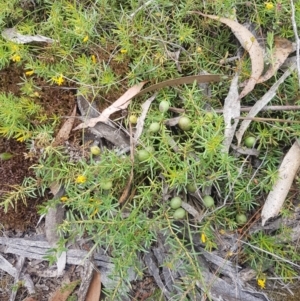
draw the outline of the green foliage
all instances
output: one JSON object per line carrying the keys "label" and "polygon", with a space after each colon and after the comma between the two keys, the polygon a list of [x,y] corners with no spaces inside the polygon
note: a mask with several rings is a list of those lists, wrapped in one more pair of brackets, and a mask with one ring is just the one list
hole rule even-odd
{"label": "green foliage", "polygon": [[15,97],[13,94],[0,93],[0,135],[8,137],[12,137],[20,141],[24,141],[29,139],[32,135],[33,125],[32,127],[31,121],[34,117],[36,115],[41,112],[41,107],[29,98],[24,97],[20,98]]}
{"label": "green foliage", "polygon": [[[141,7],[137,1],[66,1],[36,1],[34,10],[22,8],[19,1],[5,0],[0,3],[0,30],[14,26],[21,34],[42,34],[56,41],[45,46],[16,44],[2,39],[0,46],[0,69],[10,66],[23,68],[25,73],[21,87],[22,97],[4,93],[0,93],[0,135],[29,142],[40,150],[39,162],[32,166],[36,179],[26,178],[23,184],[5,195],[0,201],[5,210],[30,196],[43,195],[54,182],[65,186],[65,195],[42,205],[39,212],[46,213],[49,207],[62,202],[67,209],[67,217],[59,229],[62,238],[58,247],[50,252],[47,259],[55,260],[53,253],[62,251],[65,241],[88,235],[99,246],[109,250],[115,265],[115,276],[125,280],[130,266],[141,276],[143,272],[137,263],[138,252],[145,250],[155,242],[158,230],[166,235],[172,254],[164,264],[171,268],[177,268],[176,263],[180,260],[186,277],[176,284],[181,296],[194,295],[196,291],[196,282],[202,279],[196,250],[190,241],[197,236],[208,251],[218,247],[216,231],[236,230],[239,226],[236,220],[237,214],[245,214],[249,220],[261,206],[263,198],[271,189],[278,176],[277,170],[282,158],[282,151],[300,132],[299,124],[252,122],[247,135],[257,138],[256,148],[261,152],[254,165],[252,157],[223,153],[224,124],[222,115],[214,113],[214,109],[221,107],[228,92],[230,80],[210,85],[211,95],[204,94],[197,84],[160,90],[145,119],[145,129],[135,152],[148,151],[146,159],[132,162],[128,154],[119,155],[117,150],[105,149],[96,157],[83,151],[75,158],[64,148],[51,145],[57,120],[50,120],[38,100],[36,79],[44,79],[51,85],[76,87],[87,96],[99,94],[104,99],[117,90],[148,79],[152,83],[172,78],[198,74],[202,71],[213,74],[233,75],[237,64],[220,62],[237,54],[237,43],[230,29],[219,22],[190,14],[194,10],[226,17],[236,17],[240,23],[252,21],[257,31],[268,32],[266,43],[268,56],[273,52],[273,41],[276,36],[290,38],[294,35],[290,20],[290,0],[280,2],[219,0],[215,1],[174,1],[160,0],[147,3]],[[242,250],[246,262],[261,273],[270,265],[284,278],[294,275],[294,269],[283,258],[299,260],[296,249],[277,242],[272,236],[260,232],[248,239],[249,245]],[[194,205],[201,213],[201,222],[195,225],[189,214],[179,223],[174,222],[173,212],[164,196],[166,188],[170,195],[186,196],[188,185],[194,185],[201,194],[209,187],[215,202],[214,208],[206,208],[197,198]],[[297,74],[292,74],[281,86],[272,101],[273,106],[299,102]],[[166,126],[165,120],[179,116],[170,110],[161,112],[158,107],[165,100],[171,107],[180,108],[190,120],[190,127]],[[244,105],[253,105],[274,83],[276,76],[259,86],[244,101]],[[264,112],[262,117],[299,120],[300,114],[296,112]],[[128,183],[128,177],[133,169],[134,174],[131,193],[123,206],[118,201]],[[120,281],[119,286],[107,293],[116,301],[129,283]],[[250,62],[246,53],[239,63],[242,67],[242,76],[249,77]],[[142,100],[132,102],[129,112],[139,116]],[[296,3],[296,21],[300,25],[300,5]],[[154,122],[159,124],[158,131],[146,131]],[[180,54],[178,64],[172,54],[179,50]],[[112,182],[111,189],[104,189],[103,183]],[[122,126],[129,124],[126,119]],[[90,147],[83,145],[84,151]]]}

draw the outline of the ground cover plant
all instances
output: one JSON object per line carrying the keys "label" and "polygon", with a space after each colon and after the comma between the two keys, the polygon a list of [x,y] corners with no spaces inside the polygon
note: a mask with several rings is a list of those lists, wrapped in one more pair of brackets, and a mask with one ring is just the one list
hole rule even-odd
{"label": "ground cover plant", "polygon": [[[269,193],[278,179],[278,169],[284,156],[299,136],[299,71],[295,67],[276,90],[268,105],[277,106],[277,110],[262,110],[249,126],[239,142],[236,136],[226,147],[227,129],[238,120],[233,118],[226,124],[225,109],[235,75],[239,73],[239,83],[247,82],[253,73],[253,62],[247,45],[242,48],[236,33],[226,20],[235,20],[250,30],[264,51],[265,72],[272,65],[278,44],[296,42],[295,32],[300,28],[300,4],[295,2],[293,19],[291,1],[146,1],[58,1],[29,1],[3,0],[0,4],[0,28],[2,35],[0,46],[0,69],[6,71],[10,68],[20,70],[17,90],[3,89],[0,94],[0,142],[13,141],[27,146],[22,156],[30,165],[30,173],[16,186],[2,185],[0,192],[1,205],[6,212],[11,207],[16,208],[34,198],[41,200],[38,209],[41,215],[54,208],[65,208],[65,217],[57,227],[58,238],[47,258],[52,261],[67,248],[68,244],[85,239],[94,242],[91,251],[103,248],[112,259],[114,266],[111,277],[116,281],[112,287],[104,287],[106,300],[117,300],[128,297],[133,281],[150,275],[155,278],[158,288],[148,296],[154,300],[204,300],[215,300],[214,283],[203,271],[205,265],[201,256],[210,252],[228,260],[237,266],[250,268],[254,273],[252,285],[259,291],[280,280],[287,282],[298,278],[300,257],[296,241],[285,242],[294,234],[291,224],[284,222],[276,228],[260,228],[260,212]],[[94,110],[101,112],[108,108],[131,87],[135,87],[144,81],[149,86],[176,78],[199,75],[220,76],[215,80],[200,84],[196,81],[160,88],[130,100],[130,104],[114,111],[107,122],[111,129],[108,136],[95,127],[78,128],[94,116]],[[258,84],[237,101],[245,108],[242,118],[267,93],[289,67],[281,66],[288,57],[295,55],[296,48],[289,51],[276,72],[265,81]],[[171,275],[177,275],[166,292],[157,282],[146,254],[162,245],[167,246],[159,269],[167,268]],[[295,220],[299,182],[298,176],[280,212],[282,221]],[[13,150],[1,148],[0,161],[4,165],[18,155]],[[63,135],[59,132],[66,120],[76,122]],[[49,86],[60,93],[57,98],[49,96]],[[224,271],[211,267],[217,279]],[[141,259],[144,255],[148,264],[141,266]],[[13,35],[8,35],[7,28],[15,28]],[[77,116],[70,116],[76,104]],[[151,103],[145,111],[146,102]],[[135,139],[139,130],[142,134]]]}

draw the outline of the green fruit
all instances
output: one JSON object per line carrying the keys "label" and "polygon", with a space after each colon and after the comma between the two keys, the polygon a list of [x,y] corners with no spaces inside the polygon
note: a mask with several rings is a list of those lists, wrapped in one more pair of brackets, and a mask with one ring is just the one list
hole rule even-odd
{"label": "green fruit", "polygon": [[159,107],[160,112],[164,112],[168,111],[169,107],[169,103],[166,101],[164,100],[160,102]]}
{"label": "green fruit", "polygon": [[242,225],[246,223],[247,221],[248,220],[246,215],[244,214],[237,214],[236,216],[236,220],[239,225]]}
{"label": "green fruit", "polygon": [[1,153],[0,156],[0,160],[6,161],[7,160],[11,159],[13,156],[13,154],[5,152],[3,153]]}
{"label": "green fruit", "polygon": [[97,146],[92,146],[91,145],[90,150],[92,154],[97,156],[98,155],[102,152],[101,151],[99,147]]}
{"label": "green fruit", "polygon": [[244,142],[245,144],[248,148],[252,148],[254,145],[256,141],[257,140],[253,137],[247,137]]}
{"label": "green fruit", "polygon": [[211,112],[207,112],[205,117],[206,117],[207,120],[212,121],[214,117],[214,114]]}
{"label": "green fruit", "polygon": [[154,122],[150,124],[149,128],[149,132],[155,133],[159,131],[160,127],[160,124],[158,122]]}
{"label": "green fruit", "polygon": [[191,128],[191,121],[188,117],[184,116],[183,116],[179,119],[178,124],[178,125],[182,130],[187,131]]}
{"label": "green fruit", "polygon": [[138,160],[141,162],[146,160],[149,159],[150,155],[150,153],[146,150],[139,150],[137,153]]}
{"label": "green fruit", "polygon": [[104,181],[106,182],[102,182],[101,185],[100,185],[103,190],[110,190],[112,187],[112,181]]}
{"label": "green fruit", "polygon": [[174,219],[183,219],[185,217],[186,213],[186,212],[183,208],[179,208],[177,209],[176,209],[173,215]]}
{"label": "green fruit", "polygon": [[145,150],[148,152],[149,152],[149,154],[153,153],[155,150],[153,146],[148,146],[144,148],[146,149]]}
{"label": "green fruit", "polygon": [[137,115],[130,115],[129,120],[130,123],[132,124],[136,124],[137,123],[137,119],[139,119],[135,116]]}
{"label": "green fruit", "polygon": [[209,195],[207,195],[203,197],[203,203],[206,208],[208,208],[213,207],[215,203],[214,204],[214,199]]}
{"label": "green fruit", "polygon": [[173,209],[177,209],[181,207],[182,202],[181,198],[177,196],[178,197],[173,197],[170,202],[170,207]]}
{"label": "green fruit", "polygon": [[197,191],[197,187],[195,183],[188,183],[186,186],[187,191],[191,193],[195,193]]}

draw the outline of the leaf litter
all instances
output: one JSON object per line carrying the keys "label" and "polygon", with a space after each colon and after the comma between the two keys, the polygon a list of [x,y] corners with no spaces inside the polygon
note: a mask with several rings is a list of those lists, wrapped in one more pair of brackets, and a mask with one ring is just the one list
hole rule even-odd
{"label": "leaf litter", "polygon": [[216,20],[230,27],[233,33],[236,37],[242,46],[249,54],[251,61],[251,67],[252,71],[251,72],[250,79],[248,80],[246,85],[240,94],[240,99],[244,97],[251,92],[254,88],[263,71],[264,67],[263,51],[256,39],[254,35],[245,27],[237,22],[233,20],[213,15],[208,15],[198,11],[193,11],[192,13],[196,14]]}
{"label": "leaf litter", "polygon": [[[260,100],[258,100],[247,115],[246,118],[251,118],[255,117],[275,96],[278,88],[293,71],[296,67],[295,63],[281,76],[279,80],[275,82],[272,86],[264,95]],[[238,145],[240,145],[244,134],[249,126],[252,120],[248,119],[250,120],[244,120],[241,124],[237,132],[236,133],[236,137],[238,141]]]}
{"label": "leaf litter", "polygon": [[290,54],[294,51],[293,43],[286,39],[281,37],[275,37],[275,43],[274,48],[272,53],[271,64],[268,70],[258,79],[257,83],[262,83],[274,76],[277,71],[286,60]]}
{"label": "leaf litter", "polygon": [[298,138],[292,146],[285,156],[279,168],[278,173],[278,180],[274,184],[271,191],[269,193],[262,210],[261,217],[262,215],[262,226],[264,226],[267,220],[278,215],[286,198],[296,174],[300,166],[300,142]]}
{"label": "leaf litter", "polygon": [[221,80],[221,75],[196,75],[194,76],[190,76],[173,79],[167,80],[150,86],[142,90],[140,89],[145,85],[146,81],[140,83],[130,88],[118,99],[111,105],[106,109],[105,109],[99,117],[89,119],[75,128],[74,130],[77,130],[90,127],[94,127],[98,122],[107,122],[111,114],[117,111],[127,108],[133,98],[143,95],[149,92],[154,91],[166,87],[175,86],[183,84],[190,84],[196,81],[200,83],[217,82]]}
{"label": "leaf litter", "polygon": [[33,42],[37,42],[52,43],[56,41],[52,39],[41,35],[25,35],[18,33],[16,29],[14,28],[7,28],[2,31],[2,37],[9,41],[14,42],[18,44],[24,44]]}

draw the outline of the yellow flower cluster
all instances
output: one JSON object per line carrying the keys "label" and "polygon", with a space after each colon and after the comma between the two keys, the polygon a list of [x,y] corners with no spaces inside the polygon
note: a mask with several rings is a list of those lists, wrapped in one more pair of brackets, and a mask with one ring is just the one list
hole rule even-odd
{"label": "yellow flower cluster", "polygon": [[206,236],[203,232],[201,235],[201,241],[202,243],[206,243]]}
{"label": "yellow flower cluster", "polygon": [[59,75],[61,76],[58,76],[52,77],[52,79],[56,84],[60,86],[61,85],[64,83],[64,79],[62,74]]}
{"label": "yellow flower cluster", "polygon": [[268,10],[272,10],[274,8],[274,4],[271,2],[265,2],[264,5],[265,3],[265,8]]}
{"label": "yellow flower cluster", "polygon": [[80,184],[82,184],[86,182],[87,181],[87,177],[83,175],[79,175],[79,177],[78,175],[75,181],[75,183]]}
{"label": "yellow flower cluster", "polygon": [[21,60],[21,56],[16,54],[14,54],[11,58],[12,61],[15,62],[20,62]]}
{"label": "yellow flower cluster", "polygon": [[91,59],[94,64],[98,63],[97,62],[96,56],[93,54],[92,56],[91,54]]}
{"label": "yellow flower cluster", "polygon": [[257,281],[258,286],[262,289],[264,289],[266,284],[266,278],[258,278]]}
{"label": "yellow flower cluster", "polygon": [[34,71],[33,70],[29,70],[24,73],[28,76],[30,76],[34,74]]}
{"label": "yellow flower cluster", "polygon": [[67,196],[63,196],[59,199],[63,202],[65,202],[69,199],[68,198]]}

